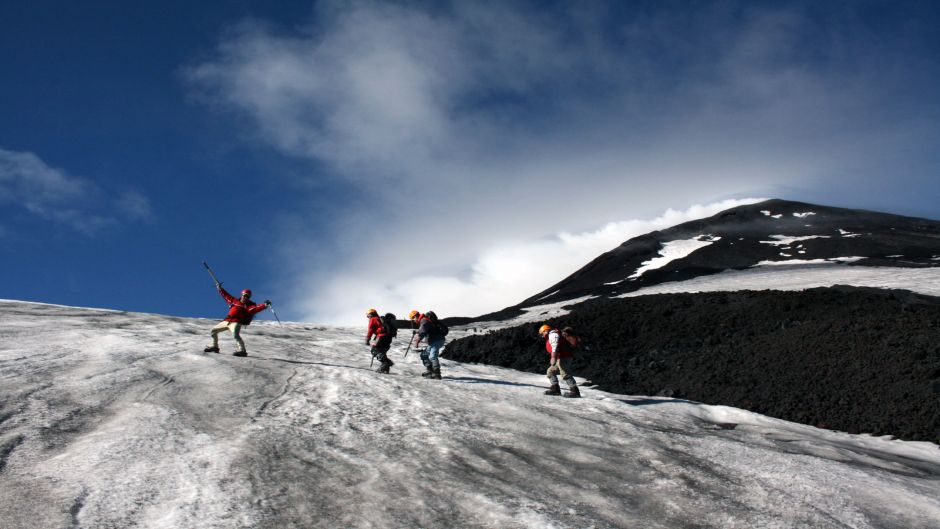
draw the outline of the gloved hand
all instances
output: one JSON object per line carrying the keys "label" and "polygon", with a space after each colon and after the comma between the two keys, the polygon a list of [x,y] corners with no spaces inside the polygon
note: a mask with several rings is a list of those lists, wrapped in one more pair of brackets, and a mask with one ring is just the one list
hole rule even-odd
{"label": "gloved hand", "polygon": [[371,344],[369,340],[367,338],[365,341],[365,345],[368,346],[372,345]]}
{"label": "gloved hand", "polygon": [[264,303],[266,306],[270,307],[272,304],[271,300],[265,300]]}

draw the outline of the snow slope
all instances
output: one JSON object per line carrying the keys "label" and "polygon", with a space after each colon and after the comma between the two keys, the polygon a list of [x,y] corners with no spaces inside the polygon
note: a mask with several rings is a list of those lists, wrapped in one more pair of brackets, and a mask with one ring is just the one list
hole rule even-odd
{"label": "snow slope", "polygon": [[544,377],[491,367],[444,362],[444,381],[422,380],[416,353],[403,358],[404,338],[393,346],[394,376],[372,373],[361,329],[256,322],[244,332],[251,356],[245,358],[201,353],[211,321],[4,301],[0,348],[0,527],[502,527],[931,528],[940,527],[940,451],[937,446],[819,430],[735,409],[660,398],[623,396],[585,389],[583,400],[543,397]]}

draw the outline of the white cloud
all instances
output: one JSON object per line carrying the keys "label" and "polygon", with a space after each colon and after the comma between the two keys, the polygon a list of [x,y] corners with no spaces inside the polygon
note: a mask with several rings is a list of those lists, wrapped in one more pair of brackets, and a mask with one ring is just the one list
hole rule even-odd
{"label": "white cloud", "polygon": [[33,153],[12,151],[0,148],[0,204],[19,206],[35,216],[60,224],[69,226],[79,232],[89,235],[93,234],[124,219],[139,220],[152,218],[152,211],[146,197],[136,192],[127,192],[115,198],[111,197],[92,181],[70,175],[61,169],[50,166]]}
{"label": "white cloud", "polygon": [[333,274],[329,282],[317,281],[319,287],[309,289],[315,294],[297,305],[307,320],[327,323],[348,324],[360,323],[366,308],[376,306],[381,310],[404,314],[411,309],[432,310],[443,316],[474,316],[511,306],[545,289],[574,272],[594,258],[633,237],[692,220],[708,217],[726,209],[759,201],[764,199],[741,199],[693,206],[684,211],[669,210],[654,219],[639,219],[609,223],[595,230],[575,234],[564,232],[551,237],[534,240],[518,240],[484,248],[474,261],[469,273],[463,275],[421,274],[410,277],[407,270],[384,267],[365,272],[360,269]]}
{"label": "white cloud", "polygon": [[[353,290],[366,307],[383,298],[393,305],[421,298],[449,313],[453,292],[466,301],[453,312],[489,311],[522,300],[504,284],[524,285],[525,298],[565,275],[541,276],[522,255],[563,262],[576,247],[592,251],[622,243],[625,230],[646,225],[642,220],[613,223],[592,233],[577,233],[620,217],[653,215],[673,205],[714,201],[721,197],[776,196],[781,189],[854,189],[853,183],[874,176],[856,168],[869,166],[888,136],[927,144],[909,125],[911,117],[869,111],[896,95],[881,82],[888,59],[836,25],[819,25],[799,7],[727,9],[718,5],[691,10],[649,9],[622,16],[598,3],[571,3],[559,9],[527,11],[518,4],[452,2],[430,8],[416,4],[357,0],[318,3],[309,23],[288,29],[248,20],[226,34],[213,54],[184,70],[190,87],[201,100],[247,119],[251,138],[287,155],[316,162],[312,179],[338,179],[355,191],[335,198],[336,217],[325,221],[312,215],[303,222],[330,226],[326,242],[322,230],[305,239],[304,229],[293,227],[280,250],[297,264],[288,281],[306,314],[341,322],[336,312],[310,308],[304,294],[332,303]],[[481,285],[512,292],[512,297],[482,292]],[[386,240],[386,233],[402,233],[412,244]],[[840,46],[812,46],[828,39]],[[373,296],[359,287],[372,282]],[[337,251],[324,258],[324,246]]]}

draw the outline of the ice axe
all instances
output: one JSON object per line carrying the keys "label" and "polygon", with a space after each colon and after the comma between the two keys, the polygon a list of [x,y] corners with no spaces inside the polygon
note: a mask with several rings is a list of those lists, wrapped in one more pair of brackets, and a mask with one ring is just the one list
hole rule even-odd
{"label": "ice axe", "polygon": [[206,261],[203,261],[203,264],[206,269],[214,281],[217,287],[222,285],[222,283],[216,276]]}

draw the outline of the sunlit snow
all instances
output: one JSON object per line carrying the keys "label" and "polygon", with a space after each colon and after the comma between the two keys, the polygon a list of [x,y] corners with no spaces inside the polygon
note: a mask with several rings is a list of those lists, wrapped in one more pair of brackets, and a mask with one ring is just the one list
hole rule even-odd
{"label": "sunlit snow", "polygon": [[550,297],[560,291],[558,290],[556,290],[546,295],[539,298],[537,299],[539,300],[544,299]]}
{"label": "sunlit snow", "polygon": [[776,240],[770,241],[758,241],[763,244],[778,246],[787,246],[791,245],[795,242],[814,239],[825,238],[831,238],[828,236],[821,235],[799,236],[775,235],[770,235],[771,238]]}
{"label": "sunlit snow", "polygon": [[911,290],[918,293],[940,297],[940,267],[928,268],[909,268],[852,266],[824,260],[807,260],[803,261],[769,261],[760,266],[744,270],[729,270],[713,275],[697,277],[690,280],[663,283],[634,291],[617,297],[629,297],[649,294],[745,290],[804,290],[809,288],[833,286],[837,284]]}
{"label": "sunlit snow", "polygon": [[664,242],[658,256],[642,263],[635,273],[629,276],[628,279],[637,279],[647,271],[660,268],[675,260],[683,258],[695,251],[721,239],[721,237],[715,237],[708,235],[700,235],[690,239]]}
{"label": "sunlit snow", "polygon": [[[850,257],[841,257],[821,259],[812,259],[806,260],[796,259],[792,259],[776,261],[767,260],[761,261],[754,265],[755,267],[768,266],[808,265],[834,263],[844,263],[855,262],[866,258],[865,257],[855,256]],[[790,256],[781,252],[780,256]]]}
{"label": "sunlit snow", "polygon": [[197,528],[299,527],[682,528],[936,528],[940,515],[940,451],[936,445],[820,430],[735,409],[656,397],[616,395],[585,388],[581,400],[542,396],[546,377],[504,369],[443,361],[443,381],[424,380],[416,353],[403,358],[407,330],[393,346],[393,375],[381,376],[370,370],[363,329],[257,322],[244,331],[250,357],[201,353],[213,321],[73,308],[6,301],[0,350],[0,527],[98,527]]}

